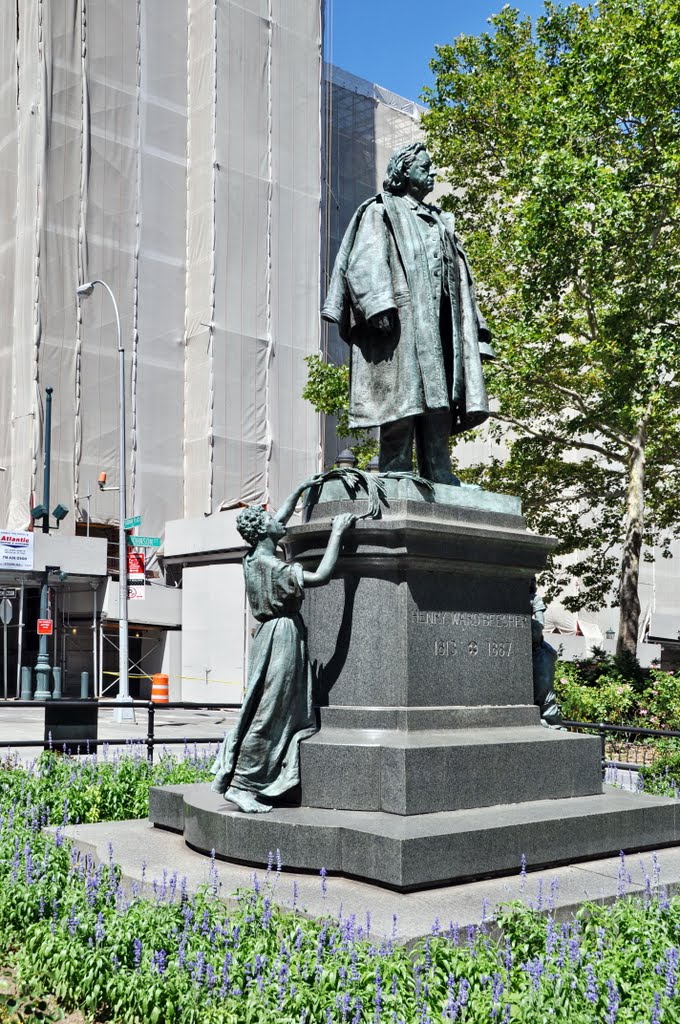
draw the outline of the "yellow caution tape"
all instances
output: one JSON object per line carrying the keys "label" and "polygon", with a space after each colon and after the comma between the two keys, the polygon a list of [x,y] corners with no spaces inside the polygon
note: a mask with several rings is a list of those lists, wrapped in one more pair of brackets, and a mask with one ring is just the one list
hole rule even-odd
{"label": "yellow caution tape", "polygon": [[[243,683],[239,681],[215,679],[206,680],[205,677],[191,677],[173,674],[171,677],[169,673],[169,679],[176,679],[190,681],[195,681],[205,683],[218,683],[228,685],[243,686]],[[153,675],[129,673],[128,678],[133,679],[145,679],[152,680],[154,675],[158,673],[154,673]],[[105,670],[101,674],[118,678],[120,674],[116,671],[111,671]]]}

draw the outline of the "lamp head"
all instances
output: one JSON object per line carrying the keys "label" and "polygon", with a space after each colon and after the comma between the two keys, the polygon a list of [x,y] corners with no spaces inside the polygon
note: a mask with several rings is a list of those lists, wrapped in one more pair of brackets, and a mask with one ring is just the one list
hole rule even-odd
{"label": "lamp head", "polygon": [[58,504],[53,510],[52,514],[57,522],[61,522],[68,514],[68,509],[64,506],[62,504]]}
{"label": "lamp head", "polygon": [[107,472],[103,471],[99,473],[97,482],[100,489],[103,490],[106,484],[107,478]]}
{"label": "lamp head", "polygon": [[94,282],[86,282],[77,287],[76,292],[77,295],[83,297],[91,295],[94,289]]}
{"label": "lamp head", "polygon": [[43,504],[40,504],[31,509],[31,519],[38,519],[43,517],[47,515],[48,513],[47,507]]}

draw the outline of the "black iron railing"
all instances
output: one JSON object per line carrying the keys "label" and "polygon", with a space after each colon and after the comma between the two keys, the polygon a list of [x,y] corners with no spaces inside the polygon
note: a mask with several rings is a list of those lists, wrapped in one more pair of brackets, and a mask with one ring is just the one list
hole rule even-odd
{"label": "black iron railing", "polygon": [[[603,768],[609,767],[636,770],[652,763],[655,754],[653,746],[643,747],[634,743],[635,738],[680,739],[680,730],[669,730],[655,729],[630,725],[617,725],[605,722],[589,723],[564,719],[563,726],[580,731],[596,732],[600,736]],[[620,760],[607,757],[608,737],[621,737],[620,741],[610,740],[610,746],[630,752],[631,748],[635,747],[636,760]]]}
{"label": "black iron railing", "polygon": [[[159,746],[219,743],[221,738],[213,736],[156,737],[156,713],[173,710],[239,711],[240,703],[227,702],[221,703],[174,701],[163,703],[148,701],[132,701],[124,704],[116,700],[103,701],[62,699],[58,701],[32,701],[13,700],[7,703],[6,707],[33,709],[43,708],[51,710],[88,707],[97,710],[131,708],[137,713],[147,713],[146,737],[116,737],[102,738],[64,737],[60,734],[56,740],[48,736],[26,740],[14,740],[0,739],[0,748],[19,749],[33,747],[48,749],[76,748],[79,753],[86,754],[93,748],[109,745],[145,745],[149,762],[153,764],[154,748]],[[566,728],[586,732],[595,732],[600,736],[603,769],[609,767],[635,770],[653,761],[654,747],[642,748],[634,743],[635,738],[680,739],[680,730],[653,729],[631,725],[617,725],[605,722],[591,723],[564,719],[563,724]],[[622,737],[617,749],[624,751],[635,746],[636,761],[607,758],[608,737]],[[610,740],[608,745],[616,744],[616,740]]]}
{"label": "black iron railing", "polygon": [[133,708],[135,713],[145,712],[147,716],[147,731],[145,737],[112,737],[100,739],[96,735],[91,738],[81,736],[67,737],[60,734],[58,740],[48,736],[27,740],[12,740],[0,739],[0,748],[22,749],[32,747],[59,750],[66,748],[84,755],[101,746],[146,745],[148,762],[153,763],[155,745],[218,744],[221,737],[212,736],[155,737],[156,713],[168,710],[208,710],[219,711],[240,709],[240,703],[177,702],[158,703],[150,701],[137,701],[123,702],[115,700],[103,701],[61,699],[57,701],[32,701],[13,700],[4,706],[14,708],[62,710],[91,708],[95,710]]}

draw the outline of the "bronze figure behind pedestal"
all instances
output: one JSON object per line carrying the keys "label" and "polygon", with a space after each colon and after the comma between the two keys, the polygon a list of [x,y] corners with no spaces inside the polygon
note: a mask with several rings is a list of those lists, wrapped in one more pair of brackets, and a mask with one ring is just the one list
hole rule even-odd
{"label": "bronze figure behind pedestal", "polygon": [[415,440],[419,474],[432,482],[458,484],[450,469],[449,437],[479,425],[489,416],[488,401],[482,371],[482,360],[494,358],[488,327],[479,309],[468,263],[455,231],[453,215],[423,201],[435,186],[430,157],[422,143],[414,143],[396,150],[390,159],[382,192],[361,205],[349,225],[337,257],[322,317],[338,324],[340,335],[350,346],[350,426],[360,428],[380,427],[380,472],[412,470],[412,453]]}

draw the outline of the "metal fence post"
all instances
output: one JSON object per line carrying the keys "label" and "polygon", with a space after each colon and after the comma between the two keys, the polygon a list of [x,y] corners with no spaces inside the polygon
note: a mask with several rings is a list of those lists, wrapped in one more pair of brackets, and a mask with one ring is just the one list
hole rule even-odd
{"label": "metal fence post", "polygon": [[148,718],[147,731],[147,759],[149,764],[153,764],[154,754],[154,741],[155,719],[155,705],[150,701],[147,705],[147,714]]}
{"label": "metal fence post", "polygon": [[600,735],[601,747],[601,756],[603,768],[603,771],[605,767],[606,755],[606,742],[605,723],[600,722],[597,726]]}

